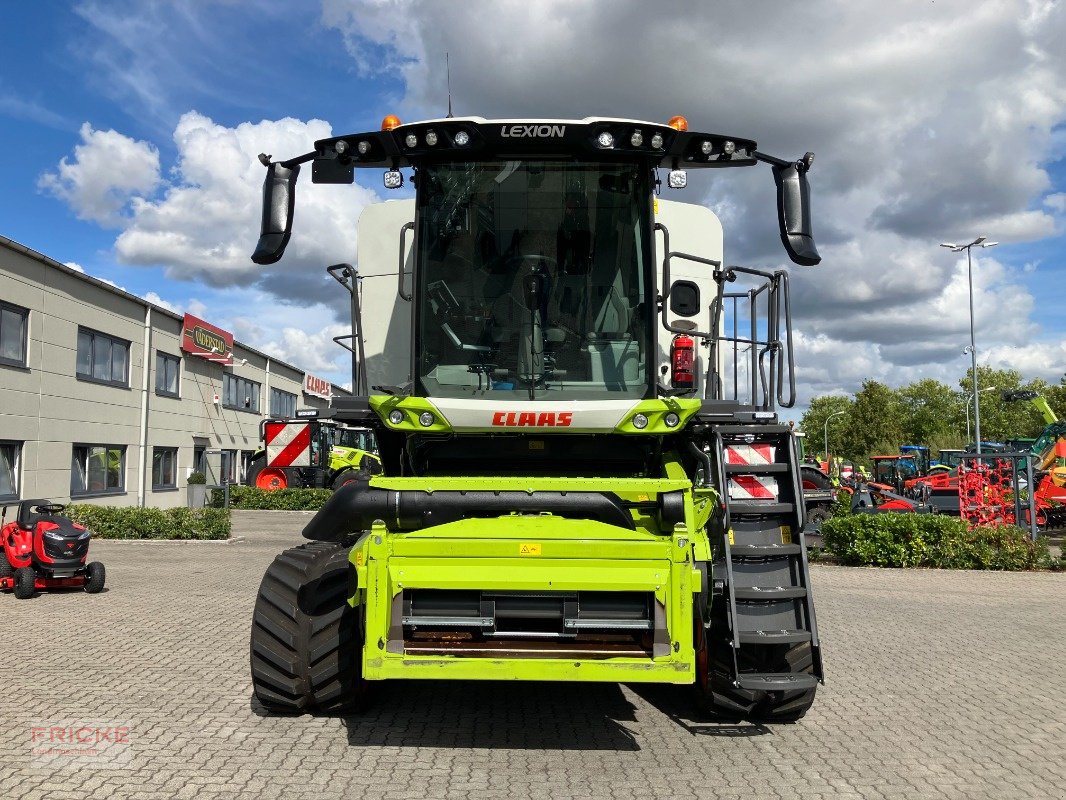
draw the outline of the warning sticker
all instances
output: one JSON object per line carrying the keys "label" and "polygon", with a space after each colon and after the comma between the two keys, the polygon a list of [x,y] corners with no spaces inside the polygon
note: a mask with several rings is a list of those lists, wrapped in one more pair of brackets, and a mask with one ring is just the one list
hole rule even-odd
{"label": "warning sticker", "polygon": [[541,556],[541,543],[521,543],[519,549],[519,556]]}
{"label": "warning sticker", "polygon": [[792,544],[792,539],[791,528],[788,526],[781,526],[780,528],[781,540],[782,544]]}
{"label": "warning sticker", "polygon": [[729,529],[728,534],[728,540],[730,545],[734,545],[735,544],[734,537],[734,531],[731,529]]}

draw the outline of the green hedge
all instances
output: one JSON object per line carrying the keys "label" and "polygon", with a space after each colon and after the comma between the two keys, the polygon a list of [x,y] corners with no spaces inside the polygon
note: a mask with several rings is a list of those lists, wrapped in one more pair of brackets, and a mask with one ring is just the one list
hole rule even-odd
{"label": "green hedge", "polygon": [[166,539],[217,540],[228,539],[230,535],[230,517],[227,510],[211,508],[198,509],[180,508],[159,509],[155,508],[117,507],[82,504],[68,505],[65,513],[72,519],[88,528],[96,538],[111,539]]}
{"label": "green hedge", "polygon": [[[316,489],[296,488],[268,491],[249,486],[230,486],[230,508],[245,510],[319,510],[334,492],[329,489]],[[211,505],[217,509],[223,505],[223,491],[215,488],[212,492]]]}
{"label": "green hedge", "polygon": [[1030,542],[1026,532],[1014,526],[980,527],[971,531],[963,520],[952,516],[908,513],[885,513],[881,514],[860,514],[836,517],[822,523],[822,533],[826,550],[838,562],[847,565],[869,565],[885,567],[908,567],[912,566],[958,569],[1016,570],[1050,568],[1053,564],[1045,539]]}

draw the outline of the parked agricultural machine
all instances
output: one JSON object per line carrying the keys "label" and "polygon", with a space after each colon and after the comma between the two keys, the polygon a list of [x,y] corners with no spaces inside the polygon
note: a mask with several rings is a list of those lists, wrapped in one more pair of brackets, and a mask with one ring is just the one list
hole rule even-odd
{"label": "parked agricultural machine", "polygon": [[795,438],[776,412],[796,401],[788,274],[723,264],[721,225],[710,209],[658,198],[661,168],[671,190],[686,186],[688,170],[770,164],[777,184],[781,238],[792,261],[807,266],[820,262],[811,236],[806,175],[813,155],[790,162],[762,154],[752,140],[691,131],[682,117],[665,124],[613,119],[496,121],[453,117],[405,125],[388,116],[381,130],[323,139],[306,155],[278,163],[267,156],[262,235],[252,260],[263,265],[279,261],[289,240],[300,165],[311,162],[314,183],[353,183],[355,170],[382,170],[387,190],[411,180],[416,198],[368,206],[358,221],[358,272],[365,325],[359,327],[370,391],[332,400],[333,419],[375,430],[384,474],[340,488],[302,532],[312,542],[279,555],[264,576],[252,618],[251,663],[254,694],[267,710],[332,711],[359,706],[377,679],[507,679],[669,683],[693,686],[701,709],[720,718],[800,719],[814,700],[822,665],[803,537],[805,514]]}
{"label": "parked agricultural machine", "polygon": [[260,438],[265,446],[254,454],[245,477],[245,484],[270,491],[288,488],[338,488],[356,481],[368,481],[371,476],[381,472],[380,458],[374,453],[376,442],[373,430],[363,427],[351,427],[326,418],[315,409],[300,409],[296,419],[266,419],[260,423]]}

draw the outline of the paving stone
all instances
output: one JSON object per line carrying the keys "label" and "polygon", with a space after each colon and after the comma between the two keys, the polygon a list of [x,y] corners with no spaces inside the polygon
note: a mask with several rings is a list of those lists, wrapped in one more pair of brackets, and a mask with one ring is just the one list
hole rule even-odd
{"label": "paving stone", "polygon": [[[315,798],[325,796],[396,798],[738,797],[912,798],[1059,798],[1066,783],[1066,763],[1059,755],[1066,732],[1062,687],[1066,685],[1066,575],[860,569],[815,565],[811,569],[828,680],[807,717],[796,724],[770,727],[711,723],[693,714],[684,689],[658,686],[418,682],[375,684],[376,703],[362,715],[342,718],[258,716],[252,706],[248,674],[248,635],[252,608],[261,575],[276,553],[300,542],[305,513],[237,512],[234,544],[93,542],[93,556],[108,565],[108,590],[94,596],[78,592],[42,594],[27,602],[1,595],[5,691],[0,696],[0,796],[7,798]],[[31,752],[31,727],[43,723],[129,725],[129,761],[64,767],[36,767]]]}

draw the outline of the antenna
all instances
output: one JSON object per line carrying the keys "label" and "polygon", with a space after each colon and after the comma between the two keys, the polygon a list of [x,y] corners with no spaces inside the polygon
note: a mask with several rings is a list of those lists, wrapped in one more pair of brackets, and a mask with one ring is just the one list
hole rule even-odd
{"label": "antenna", "polygon": [[448,109],[447,118],[453,118],[452,107],[452,99],[450,85],[450,54],[446,50],[446,69],[447,81],[448,103]]}

